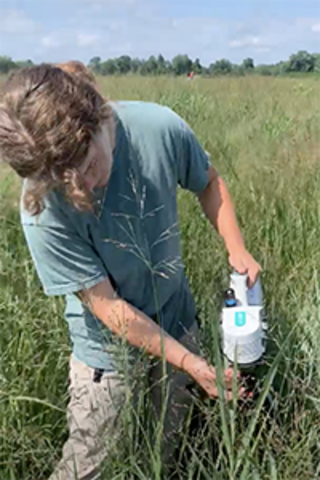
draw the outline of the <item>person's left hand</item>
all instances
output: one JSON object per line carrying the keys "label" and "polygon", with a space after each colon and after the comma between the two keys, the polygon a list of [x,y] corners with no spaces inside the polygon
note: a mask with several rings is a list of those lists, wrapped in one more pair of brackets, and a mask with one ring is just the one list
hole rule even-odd
{"label": "person's left hand", "polygon": [[248,288],[250,288],[254,285],[260,274],[262,270],[261,266],[260,266],[246,249],[242,247],[239,247],[234,249],[229,252],[229,262],[232,268],[233,268],[240,274],[248,274]]}

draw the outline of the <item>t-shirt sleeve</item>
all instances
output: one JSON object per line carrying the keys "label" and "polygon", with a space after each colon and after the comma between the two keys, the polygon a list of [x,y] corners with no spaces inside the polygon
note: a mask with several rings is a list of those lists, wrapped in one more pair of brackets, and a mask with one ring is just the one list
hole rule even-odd
{"label": "t-shirt sleeve", "polygon": [[22,225],[25,237],[37,272],[43,287],[46,295],[65,295],[77,292],[91,287],[101,282],[108,276],[104,265],[92,246],[75,231],[67,226],[59,225],[39,225],[22,221]]}
{"label": "t-shirt sleeve", "polygon": [[210,165],[210,155],[204,149],[196,137],[195,133],[193,131],[185,121],[181,119],[180,126],[181,142],[181,146],[178,157],[178,182],[182,188],[187,189],[195,193],[199,193],[205,189],[208,183],[208,169]]}

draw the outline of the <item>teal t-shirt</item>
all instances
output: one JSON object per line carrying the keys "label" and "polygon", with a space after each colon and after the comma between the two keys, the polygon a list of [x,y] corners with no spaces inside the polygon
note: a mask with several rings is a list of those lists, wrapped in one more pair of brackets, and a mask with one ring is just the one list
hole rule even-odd
{"label": "teal t-shirt", "polygon": [[197,194],[207,186],[209,158],[185,121],[169,108],[148,102],[123,101],[112,104],[116,119],[116,143],[113,166],[108,184],[105,188],[95,190],[95,213],[77,211],[64,197],[62,192],[54,192],[45,197],[45,209],[38,216],[31,216],[21,206],[21,220],[25,236],[38,274],[46,295],[66,295],[66,307],[65,316],[69,326],[74,356],[91,367],[114,370],[113,356],[114,336],[80,301],[74,293],[93,286],[108,277],[119,295],[159,323],[166,332],[178,340],[195,319],[195,307],[184,271],[180,245],[177,204],[177,189],[179,185]]}

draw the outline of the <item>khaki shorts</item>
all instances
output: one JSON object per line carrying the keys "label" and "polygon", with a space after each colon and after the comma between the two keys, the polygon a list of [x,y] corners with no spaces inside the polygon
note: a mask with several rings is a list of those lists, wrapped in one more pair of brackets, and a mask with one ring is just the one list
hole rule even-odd
{"label": "khaki shorts", "polygon": [[[95,370],[83,364],[71,355],[69,376],[70,380],[69,392],[70,398],[67,414],[69,437],[63,448],[62,458],[49,480],[95,480],[100,479],[100,467],[103,461],[108,461],[108,458],[121,436],[120,418],[123,408],[127,405],[128,393],[128,387],[123,377],[116,372],[102,374],[98,381],[94,381]],[[192,403],[192,398],[188,387],[192,382],[191,378],[183,372],[175,370],[171,365],[166,364],[166,374],[168,388],[166,396],[166,410],[163,423],[163,439],[162,460],[165,465],[170,465],[179,437],[179,431],[182,426]],[[152,386],[151,393],[151,400],[157,417],[160,418],[163,404],[163,368],[162,361],[152,362],[149,371],[149,375]],[[194,353],[199,354],[198,331],[197,323],[180,339],[180,343],[184,345]]]}

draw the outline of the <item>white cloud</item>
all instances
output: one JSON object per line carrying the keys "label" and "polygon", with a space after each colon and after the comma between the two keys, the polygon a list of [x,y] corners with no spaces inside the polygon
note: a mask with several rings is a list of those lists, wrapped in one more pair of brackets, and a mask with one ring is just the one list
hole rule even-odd
{"label": "white cloud", "polygon": [[115,6],[119,8],[122,8],[126,6],[133,6],[137,4],[137,3],[142,0],[81,0],[85,3],[89,3],[97,5],[98,4],[109,8]]}
{"label": "white cloud", "polygon": [[266,47],[259,47],[255,49],[255,52],[260,53],[266,53],[272,51],[272,48],[270,47],[264,46]]}
{"label": "white cloud", "polygon": [[[91,23],[90,27],[92,27],[93,19],[94,17],[94,23],[102,21],[100,20],[111,19],[116,15],[124,16],[129,12],[137,12],[142,6],[144,10],[148,5],[149,0],[69,0],[69,2],[74,2],[78,5],[74,16],[69,18],[69,22],[72,24],[76,24],[79,17],[86,22]],[[85,25],[81,25],[83,28]]]}
{"label": "white cloud", "polygon": [[252,47],[257,48],[255,47],[260,47],[264,44],[261,38],[257,36],[248,36],[240,39],[233,40],[229,42],[229,47],[232,48],[241,48]]}
{"label": "white cloud", "polygon": [[77,33],[71,30],[63,30],[59,31],[53,32],[41,38],[41,46],[47,49],[67,48],[71,48],[75,49],[78,48],[93,47],[98,44],[99,39],[99,35],[95,34],[83,32],[79,32]]}
{"label": "white cloud", "polygon": [[46,36],[41,39],[41,45],[46,48],[56,48],[60,47],[60,42],[55,33]]}
{"label": "white cloud", "polygon": [[1,17],[0,26],[0,34],[16,35],[29,34],[33,33],[36,29],[36,23],[31,19],[26,16],[23,11],[17,10],[0,10],[0,19]]}
{"label": "white cloud", "polygon": [[97,45],[99,38],[99,36],[95,34],[82,33],[78,33],[77,38],[77,42],[80,48],[81,47],[91,47]]}
{"label": "white cloud", "polygon": [[[279,20],[272,18],[245,18],[236,20],[205,16],[190,17],[172,7],[170,15],[163,0],[63,0],[64,14],[60,13],[53,2],[49,3],[41,18],[41,24],[32,20],[31,3],[35,9],[40,0],[24,0],[25,11],[12,10],[8,11],[0,10],[0,43],[3,53],[15,59],[31,58],[35,61],[63,61],[74,57],[87,63],[93,55],[100,56],[103,60],[125,54],[140,58],[147,58],[151,55],[163,54],[165,58],[170,59],[178,53],[187,54],[193,59],[198,58],[205,66],[222,58],[226,58],[235,63],[241,62],[245,56],[254,58],[256,63],[269,63],[285,59],[298,50],[319,51],[318,32],[320,32],[320,18],[290,18]],[[52,25],[57,26],[55,31]]]}

